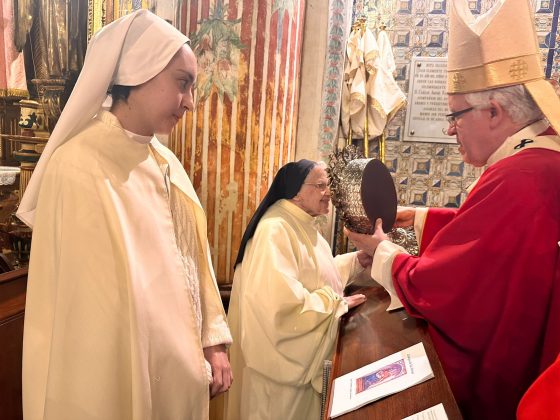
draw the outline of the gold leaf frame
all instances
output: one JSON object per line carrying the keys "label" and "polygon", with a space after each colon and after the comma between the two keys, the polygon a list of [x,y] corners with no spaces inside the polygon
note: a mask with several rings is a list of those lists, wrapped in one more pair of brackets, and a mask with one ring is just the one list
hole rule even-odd
{"label": "gold leaf frame", "polygon": [[[134,10],[132,0],[88,0],[88,24],[87,28],[89,41],[93,35],[105,25],[120,17],[133,11]],[[141,9],[148,9],[152,11],[156,3],[154,0],[142,0],[141,5]]]}
{"label": "gold leaf frame", "polygon": [[[94,34],[104,26],[104,25],[112,20],[107,20],[108,16],[107,17],[108,3],[114,2],[111,0],[88,0],[88,13],[87,34],[87,38],[88,42]],[[109,5],[109,9],[113,10],[112,9],[112,5]]]}

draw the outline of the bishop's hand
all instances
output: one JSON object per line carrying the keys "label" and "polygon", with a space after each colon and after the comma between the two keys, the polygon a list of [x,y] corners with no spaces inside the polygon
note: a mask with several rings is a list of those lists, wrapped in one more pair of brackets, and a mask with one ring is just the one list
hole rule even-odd
{"label": "bishop's hand", "polygon": [[398,206],[397,209],[395,224],[395,227],[409,227],[413,226],[414,222],[415,214],[416,210],[414,207],[410,207]]}
{"label": "bishop's hand", "polygon": [[375,225],[375,230],[373,235],[364,234],[353,232],[344,227],[344,232],[350,241],[360,250],[364,251],[369,255],[373,256],[377,247],[381,241],[388,239],[387,235],[383,232],[382,225],[382,219],[378,218]]}

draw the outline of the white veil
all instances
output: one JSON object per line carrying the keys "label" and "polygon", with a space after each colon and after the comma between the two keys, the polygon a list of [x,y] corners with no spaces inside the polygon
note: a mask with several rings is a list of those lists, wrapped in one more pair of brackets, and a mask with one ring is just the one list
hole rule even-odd
{"label": "white veil", "polygon": [[76,134],[96,115],[107,96],[107,92],[113,84],[136,86],[148,81],[162,71],[182,45],[188,42],[188,38],[167,22],[146,10],[139,10],[110,23],[93,36],[88,46],[83,67],[70,97],[51,135],[34,171],[18,209],[17,216],[29,226],[33,226],[35,210],[41,185],[42,178],[54,151]]}

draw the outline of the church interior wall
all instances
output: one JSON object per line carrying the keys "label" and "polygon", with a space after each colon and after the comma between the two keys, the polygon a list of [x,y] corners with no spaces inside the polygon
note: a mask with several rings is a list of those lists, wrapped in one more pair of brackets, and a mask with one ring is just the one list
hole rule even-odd
{"label": "church interior wall", "polygon": [[187,114],[170,138],[170,147],[180,159],[192,180],[208,218],[208,234],[216,273],[219,283],[229,283],[233,276],[233,266],[243,231],[256,207],[266,192],[276,171],[283,165],[294,158],[299,86],[298,80],[301,58],[301,46],[305,7],[305,2],[264,2],[256,0],[238,0],[226,2],[212,1],[186,2],[182,18],[183,30],[191,38],[194,51],[197,56],[199,69],[195,112]]}
{"label": "church interior wall", "polygon": [[[109,21],[140,7],[151,8],[177,26],[190,37],[199,62],[200,74],[197,91],[197,106],[193,113],[185,117],[169,137],[169,145],[179,158],[190,176],[208,216],[209,240],[219,283],[230,283],[233,276],[232,267],[243,230],[256,206],[265,194],[276,170],[288,161],[303,158],[327,160],[338,140],[338,111],[340,96],[336,83],[340,83],[343,66],[344,41],[351,23],[359,16],[366,16],[369,26],[375,29],[378,23],[377,12],[371,0],[304,0],[285,2],[250,0],[232,0],[174,1],[164,6],[151,1],[89,0],[88,5],[88,27],[83,29],[88,35]],[[395,180],[400,204],[458,207],[466,198],[466,188],[482,171],[463,163],[456,145],[402,141],[406,109],[401,109],[388,125],[386,132],[385,161]],[[397,65],[396,79],[403,92],[408,93],[411,56],[445,56],[447,48],[448,0],[389,0],[394,11],[387,27]],[[535,0],[536,24],[547,77],[558,79],[560,72],[560,55],[556,51],[560,1]],[[2,134],[14,134],[17,117],[2,98]],[[483,13],[496,0],[473,0],[468,3],[473,13]],[[12,144],[3,140],[4,164],[17,165],[10,156]],[[369,153],[373,157],[378,154],[377,142],[371,141]],[[13,189],[6,189],[3,199],[13,199]],[[331,226],[327,221],[323,229],[327,237]],[[11,244],[4,240],[2,247],[9,251]],[[9,217],[9,207],[3,206],[5,218]]]}
{"label": "church interior wall", "polygon": [[183,164],[192,181],[208,218],[208,234],[214,266],[219,283],[229,283],[233,276],[232,268],[244,229],[256,207],[266,192],[276,171],[284,164],[294,159],[296,139],[302,36],[306,1],[278,2],[254,0],[216,0],[159,2],[153,1],[89,0],[88,5],[88,25],[81,28],[89,36],[106,24],[117,18],[140,8],[146,8],[165,18],[190,37],[192,47],[198,59],[199,74],[195,94],[196,106],[192,113],[187,113],[168,138],[168,145]]}

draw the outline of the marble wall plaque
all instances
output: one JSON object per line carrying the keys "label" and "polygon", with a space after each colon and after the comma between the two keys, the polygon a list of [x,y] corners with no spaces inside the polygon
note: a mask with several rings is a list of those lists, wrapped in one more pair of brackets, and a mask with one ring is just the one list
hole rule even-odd
{"label": "marble wall plaque", "polygon": [[410,79],[408,97],[408,103],[403,140],[440,143],[455,143],[455,138],[448,136],[442,132],[448,125],[445,116],[448,112],[447,97],[447,57],[436,57],[414,56],[411,61]]}

